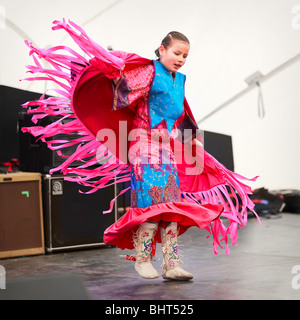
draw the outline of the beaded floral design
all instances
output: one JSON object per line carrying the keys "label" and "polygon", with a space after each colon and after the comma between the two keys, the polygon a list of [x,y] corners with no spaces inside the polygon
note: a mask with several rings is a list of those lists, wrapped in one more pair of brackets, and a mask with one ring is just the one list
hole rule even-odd
{"label": "beaded floral design", "polygon": [[[144,246],[143,247],[142,252],[141,250],[142,256],[142,258],[144,262],[147,262],[148,261],[152,251],[152,239],[148,239],[148,240],[143,241]],[[144,237],[146,237],[145,234]],[[148,235],[149,237],[149,234]]]}
{"label": "beaded floral design", "polygon": [[181,192],[179,187],[176,182],[176,179],[174,175],[170,174],[166,185],[164,189],[163,201],[166,202],[172,202],[172,201],[176,202],[180,202],[181,200]]}
{"label": "beaded floral design", "polygon": [[168,266],[171,267],[175,267],[175,262],[179,260],[179,258],[178,253],[179,255],[177,240],[177,234],[171,230],[169,230],[168,233],[169,236],[170,234],[170,242],[169,246],[171,249],[168,255]]}
{"label": "beaded floral design", "polygon": [[150,195],[152,199],[152,203],[150,204],[157,204],[162,202],[162,200],[163,188],[159,186],[155,186],[155,185],[150,189],[148,190],[148,194]]}
{"label": "beaded floral design", "polygon": [[131,191],[131,207],[136,207],[138,206],[137,201],[137,194],[135,190],[133,188]]}

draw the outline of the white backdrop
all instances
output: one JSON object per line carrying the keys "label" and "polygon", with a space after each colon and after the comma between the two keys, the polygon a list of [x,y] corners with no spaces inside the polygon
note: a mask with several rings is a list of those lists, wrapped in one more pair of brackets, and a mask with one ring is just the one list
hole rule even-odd
{"label": "white backdrop", "polygon": [[[25,65],[32,63],[23,40],[28,39],[41,48],[63,44],[76,48],[64,32],[51,30],[53,20],[70,19],[84,28],[92,38],[104,47],[111,45],[113,48],[136,53],[148,58],[155,58],[154,51],[168,32],[174,30],[182,32],[191,40],[191,51],[187,63],[181,70],[187,75],[186,92],[187,98],[197,120],[199,120],[224,102],[247,87],[244,79],[259,69],[264,75],[300,53],[300,0],[294,0],[150,0],[51,0],[0,0],[0,84],[41,93],[50,86],[44,83],[19,82],[19,79],[26,77]],[[300,150],[298,141],[300,137],[300,60],[262,84],[262,89],[266,113],[263,119],[257,117],[257,102],[258,94],[256,89],[237,100],[201,124],[202,129],[231,135],[233,139],[234,157],[236,171],[250,177],[258,174],[261,178],[250,186],[254,188],[263,186],[270,189],[287,188],[300,189]]]}

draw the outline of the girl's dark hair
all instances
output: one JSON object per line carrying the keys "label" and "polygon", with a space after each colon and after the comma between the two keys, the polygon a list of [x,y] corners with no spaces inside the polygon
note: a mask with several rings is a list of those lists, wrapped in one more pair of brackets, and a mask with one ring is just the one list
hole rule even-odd
{"label": "girl's dark hair", "polygon": [[[187,37],[181,33],[176,31],[172,31],[168,33],[166,37],[162,40],[161,45],[162,45],[167,49],[168,47],[174,39],[183,41],[189,44],[190,43]],[[159,60],[160,56],[159,49],[158,47],[155,51],[155,53]]]}

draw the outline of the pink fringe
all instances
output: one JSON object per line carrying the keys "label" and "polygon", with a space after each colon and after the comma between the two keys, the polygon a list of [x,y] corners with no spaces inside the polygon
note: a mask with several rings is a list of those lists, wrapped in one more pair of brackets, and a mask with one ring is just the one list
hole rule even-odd
{"label": "pink fringe", "polygon": [[[71,21],[69,19],[69,26],[66,22],[64,18],[63,21],[54,21],[55,26],[52,29],[54,30],[63,29],[67,31],[68,33],[81,49],[90,56],[90,58],[94,57],[98,58],[102,61],[110,64],[117,69],[121,70],[124,68],[125,64],[123,59],[115,56],[108,52],[89,37],[85,31],[80,27]],[[79,30],[79,34],[74,30],[75,28],[78,32]]]}
{"label": "pink fringe", "polygon": [[[260,224],[262,224],[257,214],[254,210],[254,204],[248,196],[251,192],[250,187],[240,182],[238,179],[252,181],[256,180],[257,177],[251,179],[247,179],[226,169],[225,167],[218,163],[222,168],[226,180],[226,184],[216,186],[210,190],[190,193],[186,192],[181,193],[183,197],[186,201],[204,204],[210,203],[211,204],[223,204],[224,210],[220,218],[212,222],[209,227],[206,228],[209,232],[208,238],[212,233],[213,239],[213,247],[216,256],[218,253],[218,247],[223,248],[220,242],[224,241],[226,245],[225,253],[229,255],[228,235],[232,241],[232,245],[235,245],[238,239],[238,230],[247,225],[248,210],[254,213]],[[227,219],[229,223],[227,227],[222,223],[222,217]],[[221,234],[221,239],[219,242],[219,234]],[[237,195],[240,197],[241,201],[239,201]],[[231,191],[230,195],[227,188]],[[241,211],[239,207],[241,204]]]}
{"label": "pink fringe", "polygon": [[[28,73],[35,74],[40,73],[46,76],[38,76],[22,79],[29,81],[45,80],[54,82],[62,89],[51,89],[61,96],[44,99],[47,92],[36,101],[30,101],[22,105],[29,110],[27,112],[33,114],[32,120],[35,125],[39,120],[49,116],[57,116],[59,119],[45,127],[37,126],[22,128],[22,132],[28,132],[47,144],[48,148],[57,152],[59,156],[66,159],[60,166],[51,170],[50,173],[59,172],[64,173],[66,180],[74,181],[84,186],[90,187],[92,189],[86,193],[91,193],[120,182],[130,181],[130,169],[128,165],[120,163],[113,154],[92,135],[75,115],[71,101],[72,94],[81,75],[90,64],[89,61],[69,47],[63,46],[58,46],[47,49],[43,49],[35,47],[27,41],[24,41],[31,51],[29,53],[33,58],[35,65],[27,65]],[[113,68],[118,68],[117,73],[124,68],[124,60],[111,54],[104,49],[87,36],[84,30],[72,22],[66,23],[64,19],[62,22],[54,21],[54,26],[52,30],[65,29],[82,50],[91,57],[96,57],[103,61],[110,64]],[[52,138],[59,134],[75,135],[80,137],[70,140],[53,140]],[[76,145],[76,150],[72,155],[67,157],[63,154],[63,150]],[[42,59],[50,63],[53,69],[44,69],[39,61]],[[109,159],[115,165],[107,164],[100,165],[98,159],[103,163],[103,159]],[[83,164],[76,167],[72,167],[72,163],[79,161]],[[112,204],[109,210],[105,213],[112,211]],[[73,177],[74,173],[77,177]],[[34,106],[34,109],[29,109]]]}

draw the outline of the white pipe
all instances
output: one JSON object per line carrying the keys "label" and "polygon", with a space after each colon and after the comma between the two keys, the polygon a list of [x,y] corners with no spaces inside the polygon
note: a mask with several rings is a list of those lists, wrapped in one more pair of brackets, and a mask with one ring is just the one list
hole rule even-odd
{"label": "white pipe", "polygon": [[[221,110],[225,107],[227,106],[250,91],[257,86],[257,83],[253,83],[239,93],[234,96],[230,99],[216,108],[211,112],[198,121],[197,120],[197,124],[199,124],[206,120],[213,115]],[[282,64],[278,67],[273,70],[266,75],[259,79],[259,84],[269,79],[277,74],[289,66],[300,60],[300,53],[294,57]]]}

